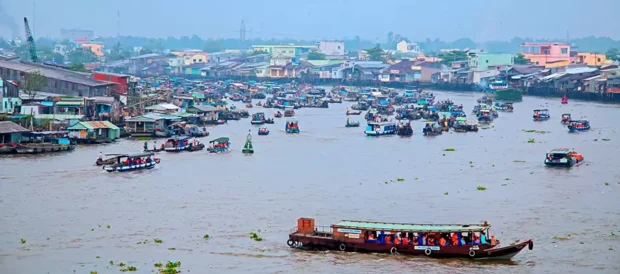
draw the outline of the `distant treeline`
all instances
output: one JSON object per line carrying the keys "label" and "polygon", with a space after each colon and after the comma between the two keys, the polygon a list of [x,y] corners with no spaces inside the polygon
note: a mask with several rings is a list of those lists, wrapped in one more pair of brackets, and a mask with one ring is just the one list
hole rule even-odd
{"label": "distant treeline", "polygon": [[[251,39],[243,41],[231,38],[223,39],[204,39],[196,35],[191,36],[158,38],[152,38],[132,36],[112,37],[102,37],[97,40],[104,42],[106,49],[113,49],[119,42],[122,49],[130,49],[134,47],[141,47],[156,51],[166,49],[200,49],[209,52],[214,52],[226,49],[249,49],[252,45],[265,44],[313,44],[318,41],[291,39]],[[478,43],[468,38],[463,38],[450,42],[437,39],[432,40],[416,41],[424,52],[431,53],[437,52],[441,49],[462,49],[466,48],[475,49],[483,49],[488,52],[515,53],[520,51],[520,45],[524,42],[567,42],[563,39],[539,39],[515,37],[508,41],[493,41]],[[570,39],[569,43],[576,49],[580,51],[604,53],[611,48],[620,48],[620,41],[605,37],[599,37],[589,36],[589,37]],[[355,36],[357,37],[343,39],[347,51],[356,51],[374,47],[378,43]],[[383,49],[395,49],[397,43],[403,40],[410,41],[406,37],[389,32],[385,41],[380,44]],[[36,41],[37,46],[47,46],[52,47],[58,40],[47,38],[41,38]]]}

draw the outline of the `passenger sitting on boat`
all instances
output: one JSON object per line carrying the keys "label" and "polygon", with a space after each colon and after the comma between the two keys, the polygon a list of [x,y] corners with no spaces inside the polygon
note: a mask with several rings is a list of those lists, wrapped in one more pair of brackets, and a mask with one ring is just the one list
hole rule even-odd
{"label": "passenger sitting on boat", "polygon": [[409,243],[409,241],[408,237],[403,237],[402,240],[403,245],[408,245]]}
{"label": "passenger sitting on boat", "polygon": [[452,233],[451,238],[451,245],[456,246],[458,245],[459,241],[458,242],[458,237],[456,233]]}
{"label": "passenger sitting on boat", "polygon": [[492,235],[491,238],[491,245],[496,245],[497,243],[497,241],[494,235]]}
{"label": "passenger sitting on boat", "polygon": [[148,164],[152,162],[152,160],[150,156],[149,155],[146,159],[146,163]]}
{"label": "passenger sitting on boat", "polygon": [[446,242],[445,238],[441,237],[440,237],[439,241],[439,245],[441,246],[445,246],[446,244]]}
{"label": "passenger sitting on boat", "polygon": [[486,241],[486,236],[484,232],[481,232],[480,240],[480,244],[488,244],[487,239]]}

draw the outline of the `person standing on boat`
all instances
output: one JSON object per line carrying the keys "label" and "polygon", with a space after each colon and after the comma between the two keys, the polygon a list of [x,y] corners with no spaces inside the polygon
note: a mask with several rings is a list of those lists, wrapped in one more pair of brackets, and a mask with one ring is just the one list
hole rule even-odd
{"label": "person standing on boat", "polygon": [[154,141],[154,144],[153,151],[156,151],[157,149],[156,141]]}
{"label": "person standing on boat", "polygon": [[102,160],[103,154],[102,156],[102,152],[100,152],[98,156],[98,160]]}
{"label": "person standing on boat", "polygon": [[146,140],[144,143],[144,150],[148,150],[148,144]]}

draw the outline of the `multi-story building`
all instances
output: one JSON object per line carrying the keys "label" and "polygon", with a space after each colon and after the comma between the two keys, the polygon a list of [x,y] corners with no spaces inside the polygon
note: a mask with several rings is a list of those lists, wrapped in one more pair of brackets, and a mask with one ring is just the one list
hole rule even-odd
{"label": "multi-story building", "polygon": [[404,40],[397,44],[397,50],[398,52],[407,53],[420,53],[420,49],[417,43],[409,42],[408,42]]}
{"label": "multi-story building", "polygon": [[317,44],[319,45],[318,46],[319,52],[324,54],[328,56],[344,56],[345,52],[345,48],[344,43],[343,41],[322,41]]}
{"label": "multi-story building", "polygon": [[590,66],[601,66],[611,64],[611,62],[607,60],[606,55],[607,54],[587,53],[581,53],[581,52],[576,54],[573,58],[572,63],[579,64],[584,64]]}
{"label": "multi-story building", "polygon": [[271,55],[272,57],[277,58],[281,57],[288,58],[298,58],[302,56],[300,55],[306,54],[311,50],[315,50],[318,48],[314,45],[253,45],[252,47],[254,52],[264,52]]}
{"label": "multi-story building", "polygon": [[521,46],[522,50],[521,52],[525,58],[535,65],[545,66],[549,63],[560,63],[568,65],[571,59],[570,54],[570,45],[563,43],[523,43]]}

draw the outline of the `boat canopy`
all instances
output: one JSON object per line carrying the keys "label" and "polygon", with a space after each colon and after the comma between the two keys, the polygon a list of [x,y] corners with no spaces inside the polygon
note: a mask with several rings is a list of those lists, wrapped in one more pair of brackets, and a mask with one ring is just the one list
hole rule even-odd
{"label": "boat canopy", "polygon": [[458,117],[457,116],[456,121],[467,121],[467,118],[465,117]]}
{"label": "boat canopy", "polygon": [[534,112],[546,112],[549,110],[547,109],[535,109]]}
{"label": "boat canopy", "polygon": [[121,157],[133,158],[146,157],[156,155],[152,152],[143,152],[143,153],[125,154],[118,154],[114,157],[123,158]]}
{"label": "boat canopy", "polygon": [[343,228],[358,229],[378,231],[389,231],[412,232],[454,232],[471,231],[478,232],[487,230],[491,225],[477,224],[418,224],[396,223],[367,222],[361,221],[350,221],[344,220],[332,226],[339,228]]}
{"label": "boat canopy", "polygon": [[287,123],[294,122],[296,123],[297,121],[297,119],[293,118],[287,118],[286,121]]}
{"label": "boat canopy", "polygon": [[584,123],[582,124],[587,124],[590,122],[587,120],[572,120],[571,123],[575,124]]}
{"label": "boat canopy", "polygon": [[216,143],[214,142],[220,143],[224,143],[229,141],[229,138],[227,137],[222,137],[215,139],[209,142],[212,143]]}
{"label": "boat canopy", "polygon": [[566,148],[555,148],[551,150],[547,153],[554,153],[558,154],[567,153],[571,151],[570,149]]}

